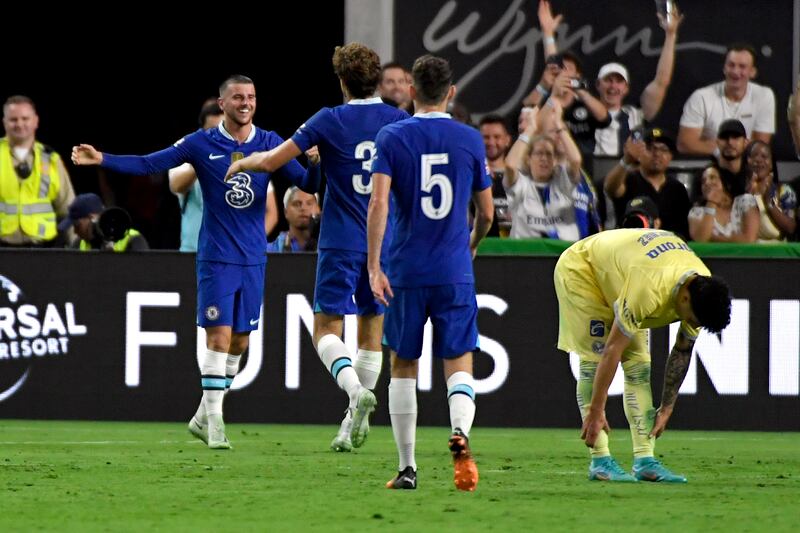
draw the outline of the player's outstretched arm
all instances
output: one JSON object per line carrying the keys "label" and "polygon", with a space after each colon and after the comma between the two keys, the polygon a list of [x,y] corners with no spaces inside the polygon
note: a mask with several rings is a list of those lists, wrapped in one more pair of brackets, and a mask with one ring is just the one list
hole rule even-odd
{"label": "player's outstretched arm", "polygon": [[373,189],[368,207],[367,222],[368,255],[367,264],[371,289],[374,297],[384,305],[389,306],[388,298],[394,297],[388,278],[382,270],[380,263],[381,251],[389,209],[389,193],[391,185],[391,177],[381,173],[372,173],[372,179]]}
{"label": "player's outstretched arm", "polygon": [[246,157],[231,164],[225,176],[226,181],[231,176],[239,172],[245,171],[268,172],[273,172],[301,154],[301,149],[290,139],[285,141],[275,148],[265,152],[255,152]]}
{"label": "player's outstretched arm", "polygon": [[605,408],[609,388],[621,359],[622,354],[630,343],[630,339],[622,331],[615,320],[613,324],[606,343],[601,361],[598,365],[593,385],[593,391],[589,411],[583,422],[581,437],[588,447],[593,447],[601,431],[611,432],[605,416]]}
{"label": "player's outstretched arm", "polygon": [[97,150],[91,145],[87,144],[81,144],[72,147],[71,161],[76,165],[100,165],[103,160],[103,154]]}
{"label": "player's outstretched arm", "polygon": [[695,341],[688,338],[681,328],[678,333],[676,341],[668,357],[666,364],[663,390],[661,404],[657,412],[653,428],[650,435],[657,438],[663,433],[674,408],[678,393],[686,375],[690,361]]}

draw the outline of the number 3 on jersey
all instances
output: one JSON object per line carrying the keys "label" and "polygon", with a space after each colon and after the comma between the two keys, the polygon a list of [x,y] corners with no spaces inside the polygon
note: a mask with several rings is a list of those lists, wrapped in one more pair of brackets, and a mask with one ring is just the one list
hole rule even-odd
{"label": "number 3 on jersey", "polygon": [[449,162],[449,157],[447,153],[440,153],[436,154],[423,154],[421,157],[422,168],[421,177],[421,189],[423,192],[432,193],[434,187],[439,187],[440,197],[439,205],[435,207],[433,196],[421,197],[421,207],[424,215],[429,218],[435,220],[445,219],[451,210],[453,202],[453,194],[452,183],[446,175],[433,173],[433,166],[438,165],[447,165]]}
{"label": "number 3 on jersey", "polygon": [[354,157],[362,162],[362,169],[366,172],[369,179],[365,186],[362,174],[353,174],[352,179],[353,187],[356,192],[363,195],[367,195],[371,194],[373,188],[372,183],[371,172],[372,166],[377,154],[374,141],[363,141],[356,146]]}

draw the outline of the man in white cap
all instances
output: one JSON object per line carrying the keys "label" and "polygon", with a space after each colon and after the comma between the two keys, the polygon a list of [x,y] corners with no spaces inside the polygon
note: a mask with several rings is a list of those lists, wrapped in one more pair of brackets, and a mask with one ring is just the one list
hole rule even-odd
{"label": "man in white cap", "polygon": [[612,119],[611,125],[595,132],[595,155],[612,156],[621,156],[624,143],[633,129],[642,126],[645,121],[652,121],[660,110],[670,84],[673,69],[678,28],[683,18],[673,2],[673,10],[668,21],[658,12],[659,23],[665,32],[665,38],[654,79],[646,86],[640,97],[640,107],[622,104],[630,89],[630,79],[627,69],[619,63],[607,63],[599,69],[596,86],[600,99],[608,109]]}

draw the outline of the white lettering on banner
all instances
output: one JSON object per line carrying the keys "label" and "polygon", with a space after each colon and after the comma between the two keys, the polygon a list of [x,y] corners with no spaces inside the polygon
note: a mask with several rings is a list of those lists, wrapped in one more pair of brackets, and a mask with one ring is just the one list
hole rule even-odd
{"label": "white lettering on banner", "polygon": [[[523,50],[525,54],[518,80],[508,80],[507,86],[514,92],[496,109],[477,109],[479,115],[490,113],[507,115],[517,106],[532,85],[537,69],[537,49],[542,36],[541,31],[527,22],[524,7],[530,3],[523,0],[514,0],[507,9],[493,25],[488,24],[479,12],[473,11],[460,21],[450,21],[458,6],[458,2],[452,0],[445,3],[423,32],[423,45],[428,52],[435,53],[455,45],[459,53],[465,56],[475,56],[481,52],[488,51],[479,61],[477,57],[470,58],[472,68],[455,81],[462,96],[473,81],[480,85],[487,80],[480,77],[491,70],[495,63],[508,54],[516,54]],[[609,52],[611,56],[621,56],[637,46],[643,57],[654,57],[660,54],[661,49],[650,44],[653,39],[653,30],[649,26],[637,30],[621,25],[593,39],[595,30],[591,25],[581,26],[570,34],[570,25],[565,23],[560,26],[557,33],[558,49],[563,50],[580,46],[577,50],[584,58],[604,47],[613,44],[613,51]],[[678,43],[676,51],[703,50],[723,55],[727,46],[702,41]],[[479,25],[486,29],[483,34],[472,35]]]}
{"label": "white lettering on banner", "polygon": [[[491,338],[479,334],[479,344],[482,352],[488,355],[493,359],[494,365],[493,373],[485,378],[475,380],[474,385],[474,390],[476,394],[484,394],[493,392],[499,389],[505,382],[508,376],[510,369],[510,360],[507,352],[501,343]],[[509,307],[507,302],[501,298],[490,294],[477,294],[477,304],[479,309],[489,309],[499,316],[503,315]]]}
{"label": "white lettering on banner", "polygon": [[[87,334],[87,327],[76,322],[74,305],[69,302],[63,304],[63,314],[60,310],[60,304],[50,303],[42,307],[28,303],[23,303],[27,298],[21,289],[9,278],[0,274],[0,301],[8,304],[0,308],[0,361],[33,359],[34,357],[59,356],[68,354],[71,337]],[[0,402],[9,398],[21,388],[30,374],[30,366],[11,386],[0,393]],[[9,377],[4,369],[3,378]],[[44,309],[44,314],[40,313],[40,309]],[[56,333],[55,337],[47,336]]]}
{"label": "white lettering on banner", "polygon": [[770,305],[769,389],[770,395],[783,396],[796,396],[800,394],[800,301],[794,300],[771,300]]}
{"label": "white lettering on banner", "polygon": [[[304,294],[288,294],[286,302],[286,335],[285,360],[286,364],[285,385],[287,389],[294,390],[300,388],[300,370],[301,322],[310,336],[313,331],[313,309]],[[488,393],[499,389],[507,378],[509,370],[509,356],[504,347],[497,341],[488,337],[480,336],[480,344],[482,351],[494,359],[494,369],[492,374],[475,382],[475,393]],[[424,328],[422,353],[419,361],[418,390],[429,391],[432,387],[432,327],[429,319]],[[502,299],[493,295],[483,294],[477,296],[478,308],[487,308],[502,316],[508,308],[508,304]],[[356,355],[357,349],[356,338],[357,320],[354,315],[346,315],[345,320],[345,344],[352,355]]]}
{"label": "white lettering on banner", "polygon": [[[749,391],[749,343],[750,305],[748,300],[734,298],[732,302],[731,321],[721,335],[721,341],[713,334],[702,329],[695,344],[692,358],[684,381],[679,392],[683,394],[697,394],[697,361],[702,363],[715,389],[719,394],[736,395],[746,395]],[[669,326],[669,351],[674,345],[679,326],[678,321]]]}
{"label": "white lettering on banner", "polygon": [[298,389],[300,385],[300,321],[304,325],[307,332],[311,334],[313,330],[313,311],[304,294],[288,294],[286,302],[286,331],[285,340],[286,344],[285,357],[285,387],[291,390]]}
{"label": "white lettering on banner", "polygon": [[175,332],[148,331],[141,331],[141,315],[143,307],[178,307],[180,303],[180,294],[176,292],[127,292],[126,297],[125,365],[125,382],[128,387],[138,387],[140,383],[140,372],[141,346],[175,346],[177,342],[177,336]]}
{"label": "white lettering on banner", "polygon": [[[264,328],[263,305],[261,305],[258,323],[258,329],[251,332],[249,339],[245,366],[240,368],[231,385],[231,390],[239,390],[248,386],[253,382],[260,372],[263,360],[263,329]],[[198,370],[200,370],[207,351],[205,328],[197,327],[196,342],[196,355],[198,366]]]}

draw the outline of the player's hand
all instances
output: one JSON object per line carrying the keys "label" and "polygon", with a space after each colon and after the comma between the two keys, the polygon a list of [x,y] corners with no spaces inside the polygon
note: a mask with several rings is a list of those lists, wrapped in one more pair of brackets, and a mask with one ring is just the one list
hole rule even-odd
{"label": "player's hand", "polygon": [[662,406],[657,411],[655,419],[653,428],[648,436],[657,438],[665,431],[668,421],[671,416],[672,412],[672,407],[668,407]]}
{"label": "player's hand", "polygon": [[314,166],[318,166],[321,160],[318,147],[317,146],[313,146],[306,151],[305,154],[307,158],[310,165]]}
{"label": "player's hand", "polygon": [[604,411],[596,412],[590,410],[585,419],[584,420],[581,433],[581,438],[585,443],[587,447],[593,447],[601,431],[605,430],[607,434],[610,433],[610,427],[606,419]]}
{"label": "player's hand", "polygon": [[374,298],[385,306],[389,306],[388,298],[393,298],[393,293],[388,278],[382,270],[378,270],[377,272],[370,272],[369,277],[370,285]]}
{"label": "player's hand", "polygon": [[77,146],[73,146],[71,156],[72,164],[79,165],[98,165],[102,163],[103,159],[103,154],[95,149],[92,145],[86,144],[81,144]]}
{"label": "player's hand", "polygon": [[227,170],[223,180],[226,182],[234,175],[243,171],[241,160],[239,160],[232,163]]}

